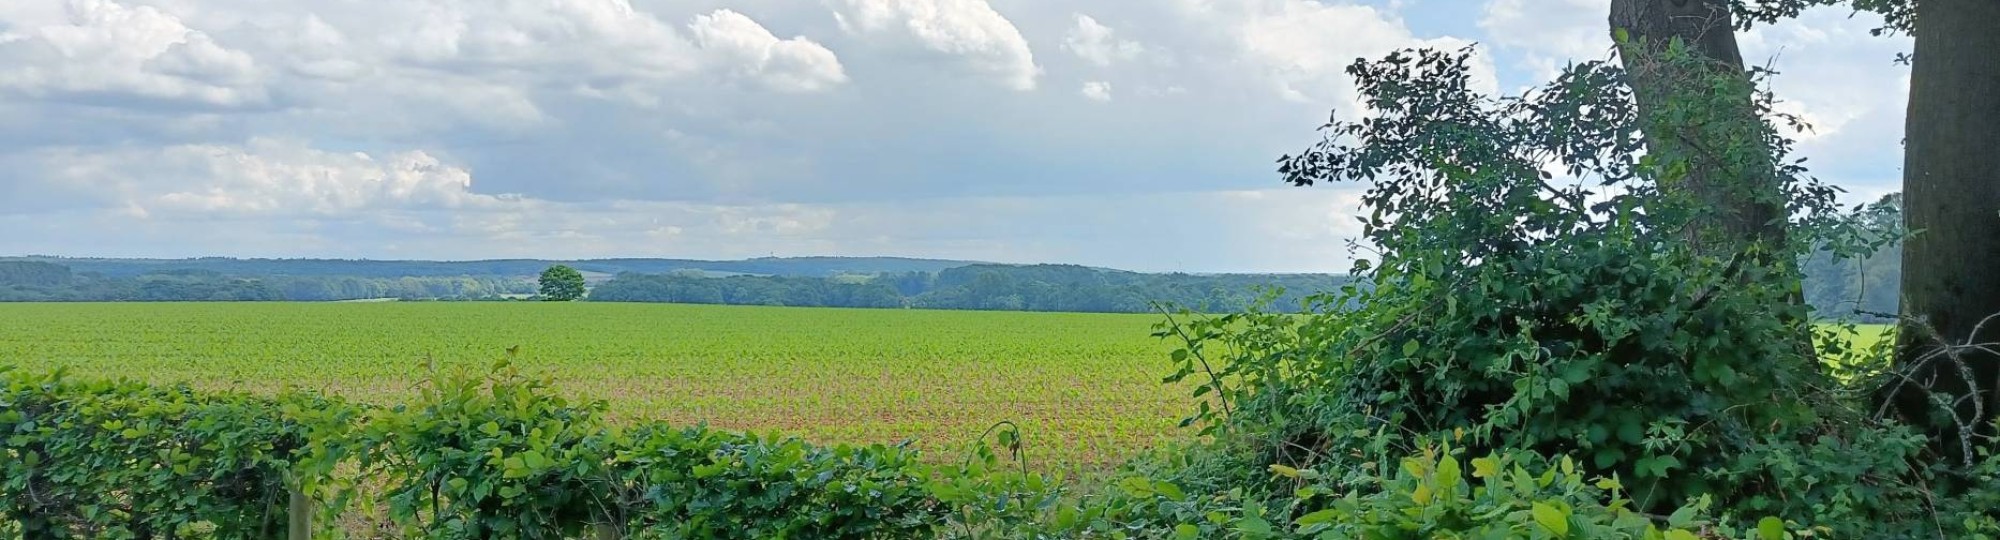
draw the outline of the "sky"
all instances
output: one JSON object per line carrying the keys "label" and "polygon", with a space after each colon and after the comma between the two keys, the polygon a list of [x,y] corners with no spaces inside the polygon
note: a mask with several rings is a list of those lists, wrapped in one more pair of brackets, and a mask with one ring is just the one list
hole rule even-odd
{"label": "sky", "polygon": [[[1512,93],[1548,80],[1567,62],[1610,58],[1603,0],[34,0],[0,4],[0,255],[314,257],[400,259],[659,257],[726,259],[771,256],[909,256],[1019,263],[1071,263],[1146,271],[1231,272],[1339,272],[1349,269],[1359,186],[1288,187],[1274,171],[1277,157],[1309,147],[1328,115],[1357,112],[1346,65],[1408,47],[1478,47],[1474,81],[1489,92]],[[1898,189],[1908,72],[1894,57],[1911,49],[1908,37],[1871,37],[1880,19],[1837,7],[1739,34],[1747,61],[1779,71],[1770,83],[1783,108],[1813,123],[1798,149],[1815,176],[1864,200]]]}

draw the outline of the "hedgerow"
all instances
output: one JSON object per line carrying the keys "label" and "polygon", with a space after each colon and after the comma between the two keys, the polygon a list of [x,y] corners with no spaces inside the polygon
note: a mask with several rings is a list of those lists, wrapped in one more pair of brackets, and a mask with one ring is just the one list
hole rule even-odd
{"label": "hedgerow", "polygon": [[345,535],[343,514],[384,517],[375,527],[405,538],[579,538],[600,535],[643,538],[924,538],[942,521],[943,507],[924,488],[932,473],[909,449],[881,445],[819,447],[791,438],[647,424],[622,429],[601,421],[602,403],[572,404],[549,390],[547,380],[524,377],[503,361],[488,372],[448,371],[430,377],[417,402],[381,409],[298,393],[268,397],[73,379],[66,374],[0,370],[0,434],[6,435],[0,481],[0,523],[9,523],[24,538],[283,538],[291,492],[312,497],[321,535]]}
{"label": "hedgerow", "polygon": [[346,420],[353,411],[338,402],[296,393],[269,398],[198,393],[183,387],[159,388],[128,382],[81,381],[56,373],[37,374],[5,370],[0,379],[0,434],[5,443],[0,468],[0,513],[16,523],[24,537],[149,538],[187,536],[198,524],[219,537],[267,536],[284,529],[288,487],[297,476],[327,473],[331,463],[312,459],[314,441],[325,434],[319,426]]}

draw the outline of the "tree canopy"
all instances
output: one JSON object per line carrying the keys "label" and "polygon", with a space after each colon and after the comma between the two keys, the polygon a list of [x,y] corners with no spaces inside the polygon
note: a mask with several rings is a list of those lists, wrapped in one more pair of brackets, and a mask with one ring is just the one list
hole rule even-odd
{"label": "tree canopy", "polygon": [[574,301],[582,298],[586,292],[586,281],[582,274],[574,268],[564,265],[554,265],[543,271],[538,280],[540,296],[545,300],[552,301]]}

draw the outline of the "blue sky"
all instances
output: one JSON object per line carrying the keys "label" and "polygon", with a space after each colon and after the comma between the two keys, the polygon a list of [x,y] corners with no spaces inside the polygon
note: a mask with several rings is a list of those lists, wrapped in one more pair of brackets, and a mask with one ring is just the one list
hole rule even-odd
{"label": "blue sky", "polygon": [[[1306,147],[1329,110],[1352,111],[1354,93],[1342,67],[1401,47],[1480,45],[1479,80],[1495,91],[1512,92],[1546,79],[1564,62],[1608,56],[1603,0],[1191,0],[1063,2],[1016,0],[46,0],[0,3],[0,229],[0,254],[177,257],[553,258],[886,255],[1084,264],[1154,271],[1345,271],[1357,208],[1352,186],[1285,188],[1271,169],[1276,156]],[[1780,70],[1772,85],[1786,105],[1819,127],[1800,146],[1815,174],[1865,199],[1896,189],[1907,70],[1891,61],[1910,41],[1868,36],[1876,18],[1825,9],[1740,35],[1748,60]]]}

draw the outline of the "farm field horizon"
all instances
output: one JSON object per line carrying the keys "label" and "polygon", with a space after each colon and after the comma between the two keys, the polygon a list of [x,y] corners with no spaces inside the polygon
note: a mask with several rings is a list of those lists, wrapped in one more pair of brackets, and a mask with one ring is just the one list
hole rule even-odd
{"label": "farm field horizon", "polygon": [[612,420],[651,419],[744,431],[779,432],[823,443],[895,443],[910,438],[930,456],[952,455],[996,421],[1020,424],[1032,459],[1083,467],[1108,464],[1137,450],[1192,433],[1176,426],[1193,404],[1186,389],[1163,386],[1172,343],[1149,336],[1158,315],[592,303],[152,303],[0,304],[0,365],[43,370],[67,367],[74,376],[188,384],[198,389],[274,393],[291,385],[366,402],[392,403],[411,398],[428,362],[484,368],[518,346],[513,363],[525,373],[551,377],[566,399],[607,401]]}

